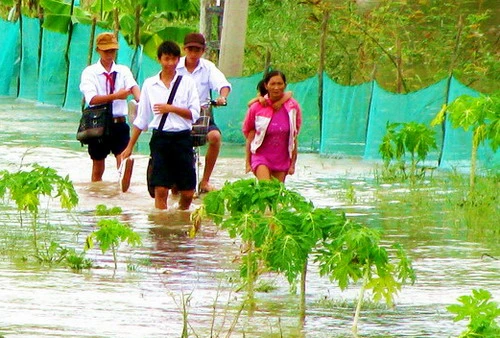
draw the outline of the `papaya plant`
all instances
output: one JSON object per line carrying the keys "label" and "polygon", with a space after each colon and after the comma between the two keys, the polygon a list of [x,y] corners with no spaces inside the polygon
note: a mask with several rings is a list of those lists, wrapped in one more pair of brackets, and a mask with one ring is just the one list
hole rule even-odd
{"label": "papaya plant", "polygon": [[34,254],[36,259],[40,261],[53,261],[54,254],[60,255],[65,249],[52,242],[44,244],[46,249],[42,250],[40,241],[39,243],[38,232],[41,200],[45,197],[49,200],[55,199],[59,199],[62,209],[71,210],[78,204],[78,197],[73,185],[68,176],[62,178],[54,169],[33,164],[30,171],[21,170],[11,173],[5,170],[0,171],[0,198],[8,200],[12,200],[16,204],[20,220],[22,227],[24,216],[31,218],[31,225]]}
{"label": "papaya plant", "polygon": [[127,225],[122,223],[116,219],[102,219],[98,221],[97,226],[99,229],[94,231],[87,236],[84,249],[86,251],[94,247],[94,240],[98,243],[103,254],[111,249],[113,257],[115,271],[117,268],[117,250],[122,242],[127,242],[129,245],[134,246],[140,245],[142,242],[139,234],[134,231]]}
{"label": "papaya plant", "polygon": [[475,338],[500,337],[500,327],[496,321],[496,320],[500,315],[500,308],[498,303],[491,301],[492,296],[489,291],[482,289],[474,289],[472,292],[472,296],[466,295],[458,297],[458,301],[462,304],[454,304],[447,307],[448,311],[456,315],[453,320],[456,322],[467,318],[470,320],[466,330],[460,334],[459,338]]}
{"label": "papaya plant", "polygon": [[[208,193],[204,199],[203,204],[197,211],[198,218],[201,213],[223,229],[227,230],[231,238],[240,238],[243,246],[240,269],[240,275],[246,285],[247,301],[251,311],[255,307],[254,286],[257,278],[264,272],[283,273],[294,291],[300,277],[300,318],[303,325],[305,318],[305,300],[307,265],[310,258],[319,264],[321,276],[327,276],[333,281],[339,282],[339,286],[344,289],[352,282],[363,280],[362,296],[367,289],[373,290],[375,300],[385,299],[387,303],[391,303],[394,295],[407,279],[415,281],[415,275],[410,262],[401,248],[397,248],[396,252],[399,263],[395,264],[390,261],[388,252],[381,246],[378,233],[346,218],[344,214],[336,212],[328,208],[315,208],[312,203],[299,194],[288,189],[279,181],[258,181],[254,179],[247,179],[225,184],[220,190]],[[357,331],[357,320],[362,300],[360,296],[352,331]]]}
{"label": "papaya plant", "polygon": [[96,209],[95,214],[98,216],[112,216],[121,214],[123,210],[122,209],[122,208],[117,206],[110,208],[103,204],[100,204],[96,206]]}
{"label": "papaya plant", "polygon": [[[435,136],[435,131],[424,124],[415,122],[399,123],[395,123],[387,122],[386,129],[386,133],[383,137],[379,150],[383,160],[385,173],[392,173],[397,177],[405,179],[409,178],[413,181],[420,177],[425,177],[425,168],[418,168],[419,163],[425,161],[430,151],[437,148]],[[407,158],[408,154],[410,158],[410,165],[407,164]]]}
{"label": "papaya plant", "polygon": [[471,194],[474,190],[475,179],[477,166],[477,152],[480,145],[488,141],[490,146],[493,151],[497,150],[500,144],[500,91],[497,91],[490,95],[481,95],[478,97],[474,97],[467,95],[460,96],[453,101],[448,106],[444,105],[431,124],[436,125],[444,123],[445,119],[449,120],[453,128],[461,128],[466,131],[472,130],[472,138],[471,161],[469,181]]}

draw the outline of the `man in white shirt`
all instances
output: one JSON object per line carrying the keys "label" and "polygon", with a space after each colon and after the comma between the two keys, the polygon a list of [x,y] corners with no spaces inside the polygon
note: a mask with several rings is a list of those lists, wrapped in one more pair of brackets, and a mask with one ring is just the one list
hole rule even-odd
{"label": "man in white shirt", "polygon": [[[223,73],[209,60],[202,58],[205,51],[206,43],[204,36],[199,33],[190,33],[185,36],[184,43],[184,50],[185,56],[180,59],[177,70],[180,75],[187,75],[195,80],[200,100],[200,106],[206,104],[211,98],[210,93],[213,89],[219,95],[215,100],[217,105],[225,105],[227,102],[227,98],[231,90],[231,85],[227,80]],[[219,154],[221,143],[221,134],[219,129],[215,123],[213,116],[211,116],[207,136],[208,148],[205,157],[205,164],[203,174],[199,184],[199,192],[205,192],[215,190],[209,181]]]}
{"label": "man in white shirt", "polygon": [[[96,39],[96,51],[100,55],[100,59],[94,64],[90,65],[83,70],[81,77],[80,90],[84,96],[86,104],[90,106],[111,103],[112,105],[113,122],[110,127],[110,135],[97,142],[88,143],[88,152],[93,162],[91,182],[101,181],[105,168],[105,160],[108,154],[112,153],[115,155],[117,168],[119,168],[121,163],[121,157],[117,156],[124,150],[128,143],[130,138],[130,129],[126,121],[126,116],[128,111],[127,102],[127,97],[132,94],[138,102],[140,95],[140,89],[129,68],[123,65],[116,64],[115,60],[119,46],[116,37],[113,33],[106,32],[98,35]],[[130,173],[132,168],[128,168]]]}
{"label": "man in white shirt", "polygon": [[[179,76],[176,69],[180,56],[180,48],[174,41],[165,41],[158,47],[157,56],[162,69],[159,73],[145,80],[142,87],[137,116],[133,123],[132,135],[129,143],[121,155],[124,160],[129,157],[141,133],[149,128],[153,129],[150,145],[152,164],[151,184],[154,188],[155,207],[159,209],[167,209],[168,191],[175,186],[180,193],[179,209],[184,210],[189,209],[193,198],[196,186],[196,174],[193,161],[194,155],[191,134],[192,124],[200,117],[199,97],[194,80],[187,76],[183,76],[179,83],[172,104],[167,103],[169,97]],[[162,117],[165,118],[162,126]]]}

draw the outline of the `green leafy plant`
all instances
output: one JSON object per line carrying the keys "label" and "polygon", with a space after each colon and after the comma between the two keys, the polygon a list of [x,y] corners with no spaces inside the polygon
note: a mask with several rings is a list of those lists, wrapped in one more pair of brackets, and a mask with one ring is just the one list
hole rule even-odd
{"label": "green leafy plant", "polygon": [[[417,179],[425,176],[425,167],[418,167],[419,163],[425,161],[430,151],[437,148],[435,137],[435,131],[431,129],[424,124],[415,122],[401,123],[392,123],[388,122],[386,126],[386,133],[379,148],[379,152],[384,160],[384,170],[386,175],[390,173],[397,177],[405,179],[410,178],[413,182]],[[410,165],[407,164],[407,158],[408,154],[410,158]]]}
{"label": "green leafy plant", "polygon": [[357,321],[365,290],[369,289],[373,290],[375,300],[385,299],[387,303],[392,303],[392,298],[407,279],[414,281],[415,275],[410,262],[401,248],[396,246],[397,264],[391,262],[387,250],[381,246],[378,232],[346,219],[345,214],[339,214],[328,208],[317,208],[298,193],[289,190],[279,181],[258,181],[254,179],[247,179],[225,184],[222,189],[207,194],[199,211],[227,231],[232,238],[238,237],[243,241],[240,274],[247,286],[247,302],[252,310],[255,306],[254,292],[256,279],[264,272],[274,272],[284,274],[294,291],[300,277],[300,314],[302,324],[305,318],[305,302],[307,263],[311,255],[319,265],[321,275],[327,276],[333,281],[338,281],[341,288],[345,289],[351,281],[363,280],[353,328],[357,332]]}
{"label": "green leafy plant", "polygon": [[408,281],[412,283],[417,279],[409,258],[400,245],[396,244],[392,246],[397,258],[397,263],[392,262],[386,249],[380,244],[380,235],[377,231],[347,220],[336,237],[326,239],[316,258],[320,268],[320,275],[329,277],[331,281],[337,281],[342,290],[346,289],[351,282],[362,281],[355,313],[353,327],[353,333],[357,337],[357,324],[359,320],[360,312],[364,299],[364,295],[367,290],[371,290],[373,294],[373,300],[377,302],[384,298],[387,305],[392,305],[394,296],[400,291],[402,285]]}
{"label": "green leafy plant", "polygon": [[490,95],[482,95],[478,97],[474,97],[467,95],[463,95],[455,99],[449,106],[444,105],[431,124],[435,125],[444,123],[445,119],[449,120],[453,128],[461,128],[466,131],[471,130],[472,134],[471,166],[470,171],[470,188],[473,193],[474,188],[477,164],[477,155],[478,147],[483,143],[488,141],[493,151],[497,150],[500,144],[500,90]]}
{"label": "green leafy plant", "polygon": [[91,260],[85,257],[85,252],[81,252],[79,253],[75,251],[77,250],[72,249],[68,249],[67,253],[65,257],[66,263],[70,268],[76,271],[79,271],[84,269],[88,269],[92,268],[93,264]]}
{"label": "green leafy plant", "polygon": [[123,212],[122,208],[117,206],[110,208],[103,204],[100,204],[96,206],[96,210],[95,212],[97,216],[112,216],[119,215]]}
{"label": "green leafy plant", "polygon": [[116,219],[100,219],[97,224],[98,230],[94,231],[86,237],[85,250],[91,249],[94,245],[94,241],[98,242],[100,248],[103,254],[111,249],[113,256],[115,271],[117,268],[117,249],[122,242],[127,242],[129,245],[134,246],[140,245],[142,242],[139,234],[133,231],[129,226],[122,223]]}
{"label": "green leafy plant", "polygon": [[31,225],[33,242],[34,254],[38,261],[56,261],[60,260],[56,256],[63,257],[59,247],[56,243],[51,243],[45,246],[42,251],[38,238],[38,234],[40,207],[43,196],[49,200],[59,198],[61,208],[70,210],[78,204],[78,197],[73,185],[68,176],[62,178],[54,169],[33,164],[32,170],[28,171],[21,170],[17,172],[11,173],[5,170],[0,172],[0,198],[5,198],[14,201],[17,207],[21,224],[23,226],[23,217],[27,216],[31,218]]}
{"label": "green leafy plant", "polygon": [[498,303],[491,301],[491,294],[489,291],[482,289],[474,289],[471,296],[466,295],[458,297],[458,301],[462,304],[454,304],[447,307],[447,310],[451,313],[455,314],[454,321],[456,322],[469,318],[469,323],[465,331],[461,333],[460,338],[475,338],[500,337],[500,327],[495,320],[500,316],[500,308]]}

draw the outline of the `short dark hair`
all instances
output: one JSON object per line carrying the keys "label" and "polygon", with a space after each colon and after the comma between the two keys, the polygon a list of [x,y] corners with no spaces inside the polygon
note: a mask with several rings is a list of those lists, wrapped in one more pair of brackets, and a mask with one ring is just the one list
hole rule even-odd
{"label": "short dark hair", "polygon": [[160,59],[162,55],[171,55],[175,57],[180,57],[181,53],[179,45],[177,43],[173,41],[168,40],[163,42],[158,46],[157,52],[157,56],[159,60]]}
{"label": "short dark hair", "polygon": [[275,76],[280,76],[283,80],[286,86],[287,82],[285,74],[278,70],[273,70],[266,74],[266,75],[263,80],[265,84],[268,84],[271,78]]}

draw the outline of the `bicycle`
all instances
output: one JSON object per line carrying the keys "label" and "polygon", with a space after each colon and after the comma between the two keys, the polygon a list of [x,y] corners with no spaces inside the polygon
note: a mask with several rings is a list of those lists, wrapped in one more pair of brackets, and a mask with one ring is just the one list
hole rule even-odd
{"label": "bicycle", "polygon": [[212,116],[212,111],[213,107],[221,106],[225,106],[227,104],[219,105],[216,100],[210,100],[201,106],[200,113],[200,117],[193,125],[192,131],[191,133],[193,142],[194,158],[194,162],[196,166],[196,193],[199,197],[200,193],[199,181],[200,179],[200,169],[201,165],[199,148],[206,144],[209,125],[210,119]]}

